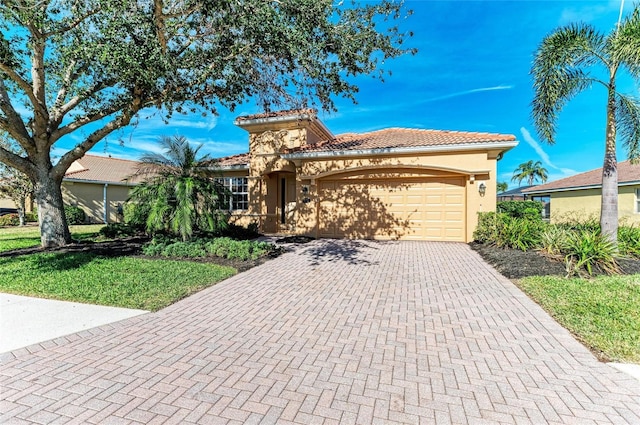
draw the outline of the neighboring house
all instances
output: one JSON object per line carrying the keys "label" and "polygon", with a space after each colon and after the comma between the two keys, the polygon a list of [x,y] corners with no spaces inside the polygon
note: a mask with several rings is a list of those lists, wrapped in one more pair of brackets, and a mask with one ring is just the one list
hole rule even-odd
{"label": "neighboring house", "polygon": [[[82,208],[86,212],[87,222],[94,223],[108,223],[122,221],[121,208],[128,197],[129,191],[140,179],[132,179],[131,177],[137,170],[138,162],[134,161],[92,155],[88,154],[78,160],[74,161],[67,171],[61,185],[64,203]],[[15,208],[15,204],[9,199],[0,199],[0,207]],[[26,211],[31,211],[33,205],[29,205]]]}
{"label": "neighboring house", "polygon": [[549,218],[550,212],[550,199],[548,195],[533,195],[526,193],[522,193],[527,190],[534,187],[533,185],[524,186],[515,188],[498,194],[497,197],[498,202],[505,201],[538,201],[543,203],[542,217],[546,219]]}
{"label": "neighboring house", "polygon": [[140,180],[131,177],[137,170],[138,162],[129,160],[91,155],[87,154],[73,163],[67,171],[62,183],[62,193],[65,204],[77,206],[83,209],[87,216],[87,221],[93,223],[109,223],[122,221],[122,207],[129,195],[129,190]]}
{"label": "neighboring house", "polygon": [[515,135],[394,128],[359,134],[334,135],[318,118],[315,110],[295,110],[239,117],[234,123],[249,132],[249,153],[220,159],[226,186],[233,192],[232,217],[240,224],[256,223],[262,232],[305,235],[334,238],[407,239],[469,242],[476,226],[478,212],[495,210],[497,161],[503,153],[517,145]]}
{"label": "neighboring house", "polygon": [[[599,168],[552,182],[532,187],[523,191],[531,198],[539,196],[550,196],[550,208],[551,220],[555,220],[569,214],[578,214],[586,217],[592,215],[599,216],[601,207],[601,190],[602,168]],[[618,204],[619,218],[624,219],[631,223],[640,223],[640,165],[634,165],[627,161],[618,163]]]}
{"label": "neighboring house", "polygon": [[521,192],[524,190],[534,186],[522,186],[516,188],[505,191],[497,194],[497,200],[500,201],[525,200],[527,199],[527,195]]}

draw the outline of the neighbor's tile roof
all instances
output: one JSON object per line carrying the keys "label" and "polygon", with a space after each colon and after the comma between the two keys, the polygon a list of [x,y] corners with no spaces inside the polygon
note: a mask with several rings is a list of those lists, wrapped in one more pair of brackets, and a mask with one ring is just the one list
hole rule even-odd
{"label": "neighbor's tile roof", "polygon": [[380,149],[386,149],[410,147],[419,147],[468,144],[507,141],[515,141],[516,137],[512,135],[489,133],[415,129],[399,128],[392,128],[359,134],[350,133],[339,135],[335,139],[305,146],[300,151],[307,152],[337,151]]}
{"label": "neighbor's tile roof", "polygon": [[219,158],[217,164],[221,166],[229,166],[244,165],[249,164],[250,158],[250,153],[242,153],[244,154],[239,154],[227,157]]}
{"label": "neighbor's tile roof", "polygon": [[237,117],[235,121],[247,121],[257,119],[261,119],[281,117],[298,115],[305,114],[316,116],[317,114],[317,109],[295,109],[285,110],[248,115]]}
{"label": "neighbor's tile roof", "polygon": [[92,155],[87,155],[77,160],[65,176],[65,180],[78,180],[93,181],[103,183],[124,183],[127,178],[130,183],[138,180],[130,178],[137,170],[139,162],[135,161]]}
{"label": "neighbor's tile roof", "polygon": [[[534,192],[555,191],[568,190],[576,188],[593,187],[593,186],[600,187],[602,179],[602,168],[598,168],[593,170],[562,179],[529,188],[523,191],[524,193]],[[618,180],[619,184],[640,181],[640,164],[634,165],[629,161],[625,161],[618,163]]]}

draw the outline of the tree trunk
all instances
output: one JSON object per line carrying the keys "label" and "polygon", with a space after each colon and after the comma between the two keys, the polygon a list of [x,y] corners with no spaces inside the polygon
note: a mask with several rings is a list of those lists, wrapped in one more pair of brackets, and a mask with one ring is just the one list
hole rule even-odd
{"label": "tree trunk", "polygon": [[20,203],[18,212],[19,218],[19,225],[21,226],[25,226],[26,222],[25,218],[26,206],[26,200],[25,196],[20,198]]}
{"label": "tree trunk", "polygon": [[600,220],[601,232],[610,242],[617,246],[618,216],[618,179],[616,149],[616,127],[615,114],[616,110],[615,99],[615,86],[612,80],[609,87],[607,111],[605,153],[602,175],[601,213]]}
{"label": "tree trunk", "polygon": [[66,220],[61,189],[61,183],[50,176],[48,172],[44,171],[39,174],[35,188],[35,197],[37,205],[42,247],[46,248],[66,245],[72,242],[68,226]]}

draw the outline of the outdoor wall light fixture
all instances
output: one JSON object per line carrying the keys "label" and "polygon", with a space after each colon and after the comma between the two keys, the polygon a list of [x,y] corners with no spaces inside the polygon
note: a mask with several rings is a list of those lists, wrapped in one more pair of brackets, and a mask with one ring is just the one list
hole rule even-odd
{"label": "outdoor wall light fixture", "polygon": [[303,194],[307,194],[309,191],[309,186],[304,185],[303,187],[302,185],[302,192]]}
{"label": "outdoor wall light fixture", "polygon": [[480,183],[478,187],[478,189],[480,196],[485,196],[486,190],[486,185],[484,183]]}

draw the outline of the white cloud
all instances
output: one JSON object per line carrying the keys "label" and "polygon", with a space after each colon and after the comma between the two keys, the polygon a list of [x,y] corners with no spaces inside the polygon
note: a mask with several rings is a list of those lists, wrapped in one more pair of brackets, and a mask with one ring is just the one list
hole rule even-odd
{"label": "white cloud", "polygon": [[467,95],[480,92],[492,91],[501,90],[507,90],[515,88],[511,85],[498,85],[498,86],[478,88],[474,89],[464,90],[466,91],[456,92],[452,93],[427,99],[423,99],[419,102],[421,103],[431,102],[435,101],[448,99]]}
{"label": "white cloud", "polygon": [[[563,174],[557,178],[561,178],[576,174],[577,172],[571,169],[559,167],[552,163],[549,156],[543,149],[541,145],[534,139],[530,133],[525,127],[521,127],[520,130],[524,140],[528,144],[533,148],[540,157],[543,163],[547,166],[553,169],[560,171]],[[549,180],[551,180],[551,174],[550,176]]]}

